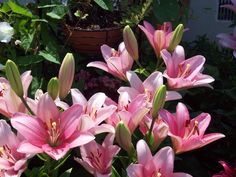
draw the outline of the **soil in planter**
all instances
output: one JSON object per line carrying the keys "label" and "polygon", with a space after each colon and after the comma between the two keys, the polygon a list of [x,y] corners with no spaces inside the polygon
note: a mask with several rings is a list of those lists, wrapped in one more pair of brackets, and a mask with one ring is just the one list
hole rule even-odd
{"label": "soil in planter", "polygon": [[[67,20],[67,24],[74,27],[78,27],[79,29],[96,30],[107,28],[118,27],[121,19],[121,15],[119,11],[108,11],[104,10],[96,5],[96,4],[91,5],[87,5],[81,4],[76,9],[72,9],[72,19],[74,20],[70,20],[68,16]],[[82,16],[86,14],[88,15],[83,19],[81,19],[75,16],[74,13],[79,9],[82,14]]]}

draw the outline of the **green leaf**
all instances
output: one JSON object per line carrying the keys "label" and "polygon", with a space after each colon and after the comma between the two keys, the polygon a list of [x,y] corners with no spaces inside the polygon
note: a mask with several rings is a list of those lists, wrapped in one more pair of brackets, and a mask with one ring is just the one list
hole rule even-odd
{"label": "green leaf", "polygon": [[61,175],[59,176],[62,177],[70,177],[70,176],[72,169],[71,167],[70,169],[69,169],[66,171]]}
{"label": "green leaf", "polygon": [[7,5],[8,3],[8,5],[14,13],[22,15],[28,17],[32,18],[33,16],[33,15],[30,11],[30,10],[19,5],[14,2],[15,1],[9,0],[11,1],[8,1]]}
{"label": "green leaf", "polygon": [[109,0],[94,0],[100,7],[106,10],[112,11],[113,9],[113,5],[111,1]]}
{"label": "green leaf", "polygon": [[34,29],[31,33],[26,31],[22,32],[21,33],[21,42],[20,46],[22,47],[27,51],[30,47],[34,39],[35,34],[36,30]]}
{"label": "green leaf", "polygon": [[41,56],[45,58],[47,60],[54,63],[59,64],[60,64],[59,59],[54,57],[52,54],[47,51],[43,50],[44,51],[39,51],[39,56]]}
{"label": "green leaf", "polygon": [[55,6],[52,10],[52,11],[47,13],[48,16],[54,19],[60,20],[61,19],[67,14],[67,7],[63,6]]}
{"label": "green leaf", "polygon": [[35,22],[43,22],[47,23],[49,22],[45,19],[33,19],[30,21]]}
{"label": "green leaf", "polygon": [[162,0],[158,1],[154,1],[153,4],[153,10],[154,8],[153,12],[157,20],[161,23],[163,23],[167,21],[176,21],[178,20],[180,7],[179,6],[178,1],[174,0]]}
{"label": "green leaf", "polygon": [[1,7],[0,10],[0,12],[5,13],[9,12],[11,9],[8,5],[7,2],[4,2]]}
{"label": "green leaf", "polygon": [[24,56],[16,57],[18,58],[14,61],[18,64],[16,65],[27,66],[33,64],[35,64],[41,62],[44,58],[42,56],[36,55],[26,55],[28,56]]}
{"label": "green leaf", "polygon": [[38,8],[50,8],[60,6],[64,6],[62,5],[55,4],[52,4],[48,5],[38,6]]}
{"label": "green leaf", "polygon": [[114,167],[112,165],[112,173],[111,177],[121,177]]}

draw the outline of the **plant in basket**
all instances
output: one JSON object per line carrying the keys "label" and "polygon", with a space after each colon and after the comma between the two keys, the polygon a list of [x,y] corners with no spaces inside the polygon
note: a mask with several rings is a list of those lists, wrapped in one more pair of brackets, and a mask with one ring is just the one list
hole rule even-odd
{"label": "plant in basket", "polygon": [[136,2],[129,2],[125,0],[120,1],[104,0],[72,0],[68,1],[57,2],[53,4],[47,5],[42,6],[42,8],[52,8],[52,13],[47,14],[54,18],[59,19],[63,19],[63,23],[65,35],[65,43],[70,45],[73,48],[80,53],[93,54],[100,54],[100,45],[106,44],[112,47],[117,48],[122,39],[122,28],[125,24],[129,24],[131,26],[136,26],[144,17],[150,9],[151,7],[152,0],[148,0],[144,2],[140,3]]}

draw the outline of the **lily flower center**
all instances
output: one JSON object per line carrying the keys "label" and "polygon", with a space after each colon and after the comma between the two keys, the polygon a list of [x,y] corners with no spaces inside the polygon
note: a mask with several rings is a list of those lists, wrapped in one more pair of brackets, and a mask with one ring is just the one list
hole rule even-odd
{"label": "lily flower center", "polygon": [[160,172],[160,168],[157,172],[155,171],[151,177],[166,177]]}
{"label": "lily flower center", "polygon": [[95,152],[90,152],[90,155],[86,157],[90,160],[91,165],[101,173],[105,173],[107,171],[105,171],[106,169],[103,162],[104,162],[103,159],[103,153],[98,149],[97,148]]}
{"label": "lily flower center", "polygon": [[182,65],[178,65],[178,69],[179,68],[177,77],[180,77],[185,78],[189,76],[191,72],[190,66],[192,65],[188,64],[187,64],[184,70],[184,66]]}
{"label": "lily flower center", "polygon": [[112,49],[111,56],[112,57],[119,57],[120,56],[120,52],[115,50],[116,49]]}
{"label": "lily flower center", "polygon": [[3,96],[5,91],[8,89],[6,84],[4,83],[0,83],[0,97],[2,97]]}
{"label": "lily flower center", "polygon": [[198,136],[200,134],[198,124],[199,126],[199,122],[195,120],[193,124],[194,125],[190,125],[190,121],[188,119],[186,122],[186,128],[184,138],[189,139],[191,136],[196,134],[196,132]]}
{"label": "lily flower center", "polygon": [[89,115],[94,121],[97,115],[97,108],[93,107],[92,106],[92,110]]}
{"label": "lily flower center", "polygon": [[0,158],[1,158],[9,162],[10,163],[14,164],[17,160],[13,157],[11,149],[7,146],[9,145],[4,145],[0,147]]}
{"label": "lily flower center", "polygon": [[151,101],[151,93],[146,87],[144,90],[145,95],[147,95],[147,100],[148,102]]}
{"label": "lily flower center", "polygon": [[51,122],[51,128],[50,126],[48,130],[49,138],[49,143],[52,147],[56,147],[56,146],[60,145],[60,142],[58,141],[60,136],[60,124],[54,121]]}

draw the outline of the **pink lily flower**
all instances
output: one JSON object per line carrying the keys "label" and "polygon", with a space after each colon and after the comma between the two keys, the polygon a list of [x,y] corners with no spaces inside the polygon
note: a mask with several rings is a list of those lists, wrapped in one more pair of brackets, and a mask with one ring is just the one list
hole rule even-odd
{"label": "pink lily flower", "polygon": [[[9,83],[8,80],[3,77],[0,77],[0,113],[9,118],[12,117],[13,114],[17,112],[27,112],[26,108],[25,107],[20,99],[14,92],[11,88]],[[27,94],[28,88],[32,80],[31,71],[25,71],[21,76],[22,83],[23,83],[24,96],[27,100]]]}
{"label": "pink lily flower", "polygon": [[77,130],[80,119],[80,115],[82,114],[82,107],[79,105],[74,105],[63,112],[60,113],[56,105],[52,99],[48,94],[44,94],[40,99],[38,105],[37,112],[37,116],[32,116],[25,114],[17,114],[11,119],[11,123],[14,128],[27,140],[21,144],[18,150],[20,152],[37,154],[38,153],[42,153],[44,152],[54,159],[56,160],[60,159],[71,149],[85,144],[91,141],[95,138],[91,133],[87,132],[80,132]]}
{"label": "pink lily flower", "polygon": [[[44,92],[40,89],[37,89],[35,93],[34,99],[28,98],[27,99],[27,103],[33,112],[36,113],[37,111],[37,109],[38,103],[40,99],[45,93],[42,93]],[[69,108],[69,105],[67,103],[60,100],[58,96],[54,101],[57,107],[62,108],[60,109],[65,110]]]}
{"label": "pink lily flower", "polygon": [[108,97],[103,93],[100,92],[95,94],[87,101],[86,99],[81,92],[77,89],[71,89],[71,92],[73,104],[78,104],[82,106],[83,110],[80,121],[79,126],[79,130],[82,131],[89,131],[94,134],[97,134],[106,132],[115,133],[115,130],[113,126],[107,124],[102,122],[109,118],[116,110],[117,106],[113,105],[106,106],[105,101]]}
{"label": "pink lily flower", "polygon": [[179,172],[175,173],[173,173],[174,159],[174,153],[171,147],[165,147],[161,149],[160,149],[153,157],[150,150],[148,146],[144,140],[139,140],[137,144],[137,148],[138,164],[132,164],[128,166],[127,171],[129,177],[191,177],[191,175],[184,173]]}
{"label": "pink lily flower", "polygon": [[174,149],[177,154],[188,151],[200,148],[204,146],[221,138],[222,138],[226,136],[220,133],[214,133],[206,134],[205,136],[205,132],[211,120],[211,116],[207,113],[203,113],[197,116],[196,118],[190,119],[189,113],[186,107],[183,103],[178,103],[177,107],[176,108],[176,114],[172,114],[165,110],[164,109],[159,112],[160,117],[168,124],[169,128],[169,136],[171,136],[172,143],[174,147]]}
{"label": "pink lily flower", "polygon": [[124,42],[121,42],[119,46],[118,51],[106,45],[102,45],[101,47],[101,51],[104,59],[106,63],[98,61],[92,62],[91,62],[86,66],[89,67],[95,67],[103,70],[111,74],[116,77],[120,78],[122,80],[127,80],[125,75],[126,71],[127,71],[131,70],[133,63],[134,60],[133,59],[129,54],[125,47]]}
{"label": "pink lily flower", "polygon": [[[157,119],[154,124],[153,130],[152,130],[154,141],[153,145],[151,149],[156,150],[163,140],[167,137],[169,128],[167,124],[162,120],[161,119]],[[144,136],[147,134],[151,126],[152,118],[151,120],[150,116],[146,116],[141,123],[139,129],[140,127],[140,130]]]}
{"label": "pink lily flower", "polygon": [[215,80],[211,76],[203,74],[200,72],[203,70],[203,66],[205,62],[205,58],[203,56],[199,55],[193,57],[186,60],[185,59],[185,55],[184,48],[181,46],[177,46],[172,55],[171,53],[170,53],[166,50],[165,49],[161,51],[161,54],[164,61],[167,69],[164,72],[163,76],[167,78],[168,85],[170,89],[177,90],[195,87],[205,86],[210,87],[212,87],[208,84],[212,82]]}
{"label": "pink lily flower", "polygon": [[[221,33],[216,36],[219,40],[219,43],[223,46],[227,48],[233,49],[234,51],[233,50],[233,55],[236,59],[236,26],[233,31],[233,34],[229,35],[231,34]],[[236,9],[236,6],[235,7]]]}
{"label": "pink lily flower", "polygon": [[22,140],[20,137],[15,135],[11,130],[10,126],[7,124],[5,120],[0,120],[0,176],[3,177],[20,177],[26,168],[26,163],[28,158],[29,159],[32,155],[27,154],[18,152],[17,150]]}
{"label": "pink lily flower", "polygon": [[[126,124],[132,134],[134,131],[138,126],[144,117],[149,111],[149,110],[147,107],[147,96],[143,94],[138,95],[136,98],[131,101],[127,93],[124,93],[120,95],[117,107],[117,111],[113,114],[107,119],[107,123],[115,127],[116,127],[119,122],[122,121]],[[115,103],[110,103],[113,104]]]}
{"label": "pink lily flower", "polygon": [[222,7],[227,8],[231,10],[235,13],[236,13],[236,0],[231,0],[232,4],[226,4],[219,6]]}
{"label": "pink lily flower", "polygon": [[225,171],[222,171],[219,173],[212,176],[213,177],[235,177],[236,175],[236,167],[233,168],[228,165],[230,164],[228,164],[224,161],[219,161],[219,163],[223,166],[224,170]]}
{"label": "pink lily flower", "polygon": [[[155,92],[159,87],[163,85],[163,78],[162,73],[157,71],[152,73],[143,83],[141,80],[137,75],[136,73],[132,71],[128,71],[126,74],[126,75],[131,87],[120,87],[118,90],[119,93],[127,92],[131,99],[131,100],[135,98],[136,96],[140,94],[144,94],[147,95],[147,98],[150,103],[152,103]],[[167,94],[166,101],[173,100],[181,99],[182,97],[178,92],[172,91],[167,91]]]}
{"label": "pink lily flower", "polygon": [[160,57],[160,53],[162,49],[166,49],[169,47],[173,32],[172,31],[172,25],[170,22],[166,22],[162,25],[157,28],[157,30],[155,30],[153,26],[149,23],[146,21],[144,21],[143,24],[145,26],[139,25],[138,25],[140,29],[144,32],[155,52],[157,57],[159,58]]}
{"label": "pink lily flower", "polygon": [[120,151],[120,149],[117,145],[113,145],[114,135],[112,134],[108,134],[102,144],[103,145],[98,144],[94,140],[89,143],[85,145],[80,147],[80,151],[81,153],[82,159],[76,158],[74,159],[83,166],[88,172],[92,174],[96,177],[110,177],[111,175],[112,160],[115,155]]}

